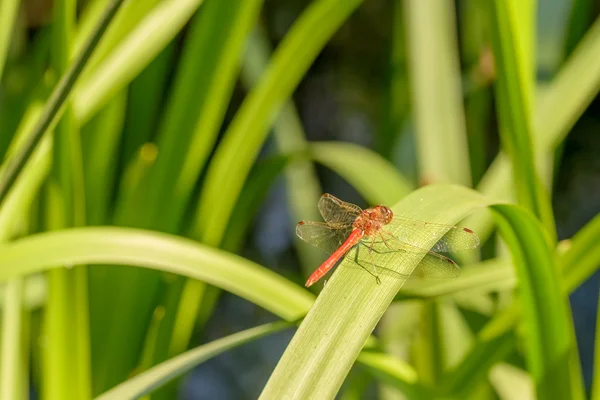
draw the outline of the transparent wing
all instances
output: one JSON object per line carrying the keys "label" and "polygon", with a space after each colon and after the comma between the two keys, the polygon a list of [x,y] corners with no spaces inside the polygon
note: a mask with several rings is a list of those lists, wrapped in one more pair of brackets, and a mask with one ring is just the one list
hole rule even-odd
{"label": "transparent wing", "polygon": [[[352,256],[356,264],[364,268],[369,272],[374,275],[380,274],[402,276],[406,277],[410,275],[432,278],[454,278],[460,276],[460,269],[454,261],[442,255],[405,243],[393,238],[373,240],[372,238],[366,238],[361,241],[359,246],[352,250]],[[401,269],[402,263],[406,254],[422,254],[424,256],[413,272]]]}
{"label": "transparent wing", "polygon": [[392,234],[400,240],[414,246],[418,246],[429,239],[443,235],[432,247],[430,251],[437,252],[450,252],[475,248],[479,245],[480,241],[478,237],[474,232],[467,228],[462,227],[438,224],[394,216],[393,220],[385,227],[386,231]]}
{"label": "transparent wing", "polygon": [[362,209],[356,205],[343,201],[328,193],[322,195],[318,203],[318,207],[324,220],[329,223],[342,224],[352,224],[362,211]]}
{"label": "transparent wing", "polygon": [[297,224],[296,231],[297,236],[308,243],[330,254],[334,252],[341,246],[352,231],[352,226],[345,224],[328,224],[320,222],[302,221]]}

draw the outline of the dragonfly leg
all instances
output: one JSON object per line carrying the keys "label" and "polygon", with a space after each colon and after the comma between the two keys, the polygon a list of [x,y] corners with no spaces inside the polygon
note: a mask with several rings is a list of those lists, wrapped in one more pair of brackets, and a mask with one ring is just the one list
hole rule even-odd
{"label": "dragonfly leg", "polygon": [[373,260],[373,254],[372,256],[373,247],[375,243],[375,238],[372,238],[371,244],[369,248],[369,254],[371,261],[371,263],[375,272],[376,279],[378,284],[380,283],[380,279],[379,279],[377,271],[377,268]]}
{"label": "dragonfly leg", "polygon": [[[386,240],[383,236],[383,234],[382,231],[379,231],[379,235],[385,245],[388,249],[392,250],[392,247],[390,247]],[[393,237],[393,235],[391,233],[384,231],[383,232],[384,232]]]}
{"label": "dragonfly leg", "polygon": [[[378,275],[374,273],[360,263],[359,256],[360,245],[355,247],[357,248],[356,249],[354,259],[355,263],[358,265],[366,271],[376,279],[376,283],[381,285],[381,281]],[[375,268],[374,264],[373,265]]]}

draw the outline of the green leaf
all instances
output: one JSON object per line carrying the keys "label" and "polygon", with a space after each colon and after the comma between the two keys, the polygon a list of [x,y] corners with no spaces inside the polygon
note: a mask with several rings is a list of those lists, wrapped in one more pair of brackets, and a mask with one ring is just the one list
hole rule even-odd
{"label": "green leaf", "polygon": [[550,241],[540,224],[529,214],[516,206],[498,205],[493,207],[500,217],[497,221],[503,237],[511,251],[519,282],[520,296],[523,307],[523,313],[526,336],[528,368],[535,383],[537,394],[540,398],[571,399],[577,394],[581,394],[582,384],[581,376],[575,381],[571,381],[570,363],[578,363],[578,359],[574,359],[575,341],[571,328],[570,311],[568,307],[568,299],[563,293],[560,283],[559,271]]}
{"label": "green leaf", "polygon": [[422,0],[404,2],[406,11],[409,74],[412,96],[411,106],[416,133],[416,139],[421,181],[425,183],[449,182],[471,185],[471,177],[463,104],[456,28],[454,3],[446,1]]}
{"label": "green leaf", "polygon": [[272,184],[290,162],[290,157],[280,156],[258,162],[254,167],[250,174],[241,194],[240,199],[236,205],[229,224],[225,238],[222,244],[222,248],[236,254],[242,246],[248,230]]}
{"label": "green leaf", "polygon": [[166,234],[129,228],[92,227],[70,229],[33,235],[13,242],[0,245],[0,267],[0,282],[16,277],[54,268],[60,265],[95,264],[111,264],[139,266],[173,273],[200,280],[229,291],[262,307],[287,320],[295,320],[303,316],[311,305],[313,300],[313,295],[282,277],[267,269],[238,256],[182,238]]}
{"label": "green leaf", "polygon": [[391,163],[375,152],[363,147],[349,143],[337,142],[315,142],[310,144],[309,153],[313,160],[329,168],[341,176],[361,193],[370,204],[393,204],[408,194],[412,190],[412,186],[397,170]]}
{"label": "green leaf", "polygon": [[486,379],[489,370],[494,364],[503,359],[512,351],[515,339],[513,334],[511,332],[490,335],[481,333],[473,343],[473,348],[456,368],[446,374],[440,386],[443,393],[453,394],[459,398],[464,398],[477,387],[473,383]]}
{"label": "green leaf", "polygon": [[61,79],[53,91],[45,106],[43,113],[32,131],[27,137],[25,142],[19,148],[13,158],[9,159],[5,168],[0,178],[0,206],[2,206],[5,198],[17,177],[21,172],[25,164],[41,140],[43,136],[62,111],[61,108],[71,93],[73,87],[90,56],[119,7],[124,0],[113,0],[107,8],[100,21],[97,27],[84,48]]}
{"label": "green leaf", "polygon": [[498,112],[500,119],[500,130],[503,148],[511,160],[513,169],[513,181],[516,186],[516,192],[519,203],[531,211],[543,221],[549,232],[554,232],[554,224],[549,197],[539,178],[540,170],[536,170],[535,156],[532,137],[533,124],[532,117],[534,82],[534,68],[531,59],[533,40],[531,34],[534,24],[531,8],[534,2],[530,0],[524,2],[495,0],[491,6],[492,40],[497,71],[496,90],[498,101]]}
{"label": "green leaf", "polygon": [[600,243],[597,238],[600,237],[600,214],[596,216],[587,224],[572,238],[566,243],[568,248],[562,255],[560,259],[560,264],[563,268],[563,286],[568,294],[574,291],[577,287],[591,276],[600,266]]}
{"label": "green leaf", "polygon": [[23,358],[21,352],[23,344],[21,341],[23,337],[22,329],[23,319],[23,278],[15,278],[7,283],[3,299],[4,305],[2,316],[2,325],[0,369],[0,397],[3,399],[12,399],[21,398],[25,393],[21,392],[22,386],[23,374],[27,373],[25,368],[23,368]]}
{"label": "green leaf", "polygon": [[211,358],[233,348],[287,328],[292,325],[288,322],[278,322],[263,325],[243,331],[198,347],[166,361],[98,396],[95,400],[112,400],[133,399],[141,397],[150,393],[167,382],[189,371],[194,367]]}
{"label": "green leaf", "polygon": [[4,68],[6,64],[9,49],[11,42],[14,25],[18,13],[20,1],[18,0],[5,0],[0,3],[0,80],[2,80]]}
{"label": "green leaf", "polygon": [[433,298],[458,294],[462,296],[477,293],[484,293],[494,291],[499,291],[509,289],[516,287],[516,281],[514,271],[509,260],[495,258],[476,264],[471,264],[467,268],[463,268],[459,279],[443,279],[437,280],[425,279],[421,280],[413,279],[409,280],[403,287],[397,296],[395,300],[400,300],[414,298]]}
{"label": "green leaf", "polygon": [[[210,164],[200,199],[200,207],[195,219],[194,235],[209,245],[217,245],[221,242],[227,224],[251,166],[264,142],[273,119],[282,106],[285,99],[289,97],[327,41],[360,3],[360,0],[319,0],[312,3],[290,30],[274,54],[270,65],[260,83],[247,96],[230,125]],[[222,186],[224,181],[228,182],[227,186]]]}
{"label": "green leaf", "polygon": [[[322,191],[314,165],[310,160],[298,158],[289,164],[285,170],[287,200],[292,216],[292,222],[289,227],[295,239],[296,246],[304,273],[307,277],[323,259],[321,252],[300,240],[295,234],[295,222],[303,219],[316,221],[319,217],[319,212],[314,206],[318,201]],[[280,153],[288,155],[305,152],[308,147],[301,121],[293,102],[289,101],[283,106],[274,124],[273,132],[276,145]],[[248,37],[241,77],[242,81],[250,89],[257,84],[267,68],[272,53],[267,35],[259,24]],[[240,199],[245,198],[242,192]],[[232,216],[231,220],[236,221]]]}
{"label": "green leaf", "polygon": [[[600,89],[600,18],[597,18],[577,47],[540,98],[535,111],[534,128],[534,140],[538,157],[544,157],[545,154],[552,153],[564,139],[595,97]],[[512,171],[509,160],[503,152],[496,158],[484,176],[478,188],[480,192],[493,197],[512,201],[514,191],[512,187],[511,175]],[[492,219],[490,215],[478,215],[468,219],[468,224],[480,234],[481,240],[485,241],[492,231]],[[539,159],[540,163],[544,165],[544,159]]]}
{"label": "green leaf", "polygon": [[182,28],[196,10],[201,4],[203,0],[161,1],[144,19],[106,58],[92,73],[86,75],[85,79],[77,88],[73,104],[75,116],[81,123],[85,122],[107,102],[110,98],[116,94],[134,78],[157,56]]}
{"label": "green leaf", "polygon": [[384,353],[369,351],[362,351],[357,358],[357,362],[374,376],[383,382],[396,387],[405,395],[410,399],[428,398],[433,395],[423,385],[419,384],[417,374],[411,365],[399,359]]}
{"label": "green leaf", "polygon": [[[351,252],[342,262],[319,296],[291,342],[262,393],[261,398],[266,399],[287,397],[328,399],[334,397],[367,339],[405,280],[395,276],[381,276],[381,285],[361,268],[350,268],[354,263]],[[392,207],[397,214],[417,219],[448,224],[454,224],[475,209],[488,205],[490,201],[472,191],[461,187],[446,185],[432,185],[414,192]],[[399,266],[393,255],[386,266],[392,269],[402,268],[402,274],[410,274],[422,258],[424,254],[406,254]],[[420,245],[426,248],[431,247],[439,238],[433,237],[424,237]]]}

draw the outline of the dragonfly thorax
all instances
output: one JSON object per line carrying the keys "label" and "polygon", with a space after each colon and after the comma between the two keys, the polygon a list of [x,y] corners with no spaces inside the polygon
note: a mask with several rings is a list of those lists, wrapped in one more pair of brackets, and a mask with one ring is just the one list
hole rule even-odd
{"label": "dragonfly thorax", "polygon": [[362,211],[353,224],[353,228],[362,230],[366,236],[374,236],[386,225],[393,219],[393,213],[391,209],[386,206],[376,206]]}

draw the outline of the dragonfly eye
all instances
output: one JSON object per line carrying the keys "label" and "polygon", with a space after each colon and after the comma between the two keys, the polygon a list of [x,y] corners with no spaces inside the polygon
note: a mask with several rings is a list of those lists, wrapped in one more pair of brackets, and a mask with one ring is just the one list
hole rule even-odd
{"label": "dragonfly eye", "polygon": [[393,218],[393,213],[391,209],[389,207],[385,206],[381,206],[381,208],[386,224],[391,222]]}

